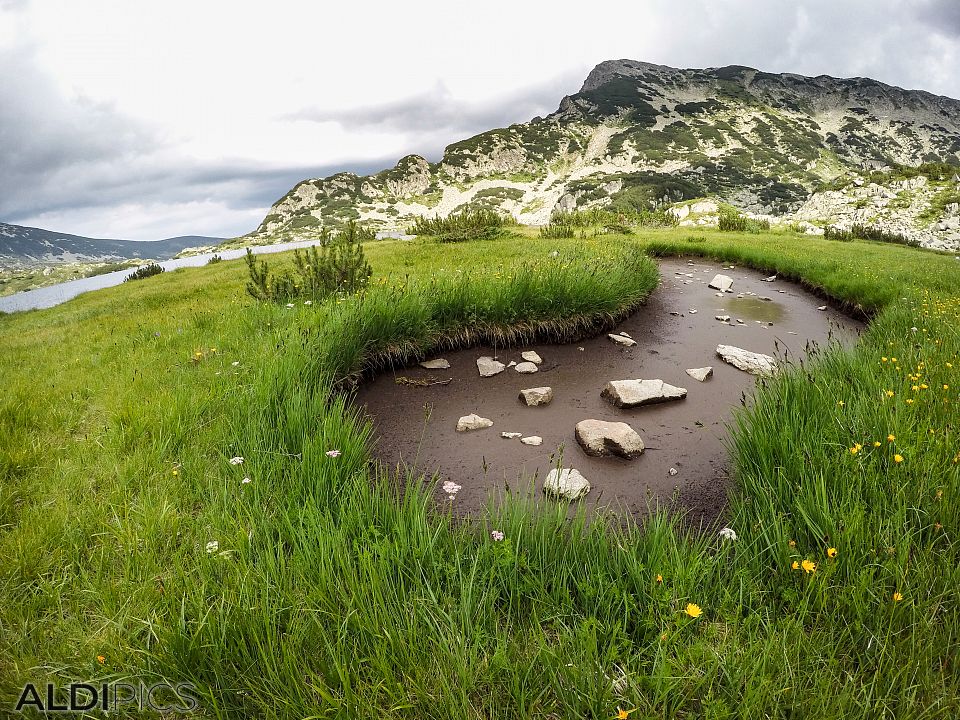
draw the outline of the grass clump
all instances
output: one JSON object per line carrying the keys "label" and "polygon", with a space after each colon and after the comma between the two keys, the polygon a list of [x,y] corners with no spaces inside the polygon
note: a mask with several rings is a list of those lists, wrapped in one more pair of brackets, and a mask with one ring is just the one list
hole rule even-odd
{"label": "grass clump", "polygon": [[140,280],[158,275],[166,271],[159,264],[151,263],[140,267],[124,279],[124,282]]}
{"label": "grass clump", "polygon": [[568,238],[574,238],[576,234],[576,230],[574,226],[567,223],[556,221],[551,221],[550,223],[539,228],[539,236],[542,238],[553,238],[557,239]]}
{"label": "grass clump", "polygon": [[506,232],[506,227],[512,222],[494,210],[481,208],[465,208],[444,218],[418,218],[409,231],[411,234],[432,236],[441,242],[461,242],[475,240],[490,240],[503,236]]}
{"label": "grass clump", "polygon": [[719,215],[718,222],[718,229],[723,232],[743,232],[755,234],[770,230],[770,225],[769,220],[764,219],[760,220],[749,218],[738,212],[727,209],[722,209]]}
{"label": "grass clump", "polygon": [[855,239],[866,240],[904,245],[914,247],[919,247],[919,241],[900,233],[884,230],[876,226],[857,223],[847,229],[837,226],[828,226],[824,228],[824,235],[825,239],[843,242],[849,242]]}

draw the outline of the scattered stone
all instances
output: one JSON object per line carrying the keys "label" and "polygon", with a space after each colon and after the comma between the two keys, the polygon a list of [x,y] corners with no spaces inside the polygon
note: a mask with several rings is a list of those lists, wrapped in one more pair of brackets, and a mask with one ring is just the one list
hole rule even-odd
{"label": "scattered stone", "polygon": [[756,353],[732,346],[719,344],[716,351],[718,356],[726,362],[741,370],[755,375],[768,377],[776,374],[777,368],[775,359],[765,354]]}
{"label": "scattered stone", "polygon": [[582,347],[578,347],[578,351],[582,351],[581,352],[585,351],[585,348],[581,346]]}
{"label": "scattered stone", "polygon": [[577,423],[575,430],[576,439],[586,454],[593,456],[617,455],[629,459],[635,458],[642,454],[644,447],[641,437],[627,423],[602,421],[593,419],[588,419]]}
{"label": "scattered stone", "polygon": [[673,316],[679,316],[682,314],[678,311],[670,311],[669,314]]}
{"label": "scattered stone", "polygon": [[825,311],[827,310],[827,306],[825,305],[823,306],[819,306],[817,309],[820,311]]}
{"label": "scattered stone", "polygon": [[622,346],[631,347],[637,344],[633,339],[626,336],[615,334],[608,334],[608,338],[614,342]]}
{"label": "scattered stone", "polygon": [[763,281],[768,283],[773,282],[777,280],[777,275],[773,275],[764,279]]}
{"label": "scattered stone", "polygon": [[543,441],[542,437],[538,436],[529,436],[521,438],[521,443],[526,445],[533,446],[538,446],[542,445]]}
{"label": "scattered stone", "polygon": [[523,362],[518,364],[514,368],[516,372],[523,374],[530,374],[538,372],[539,368],[535,363],[531,362]]}
{"label": "scattered stone", "polygon": [[511,360],[507,365],[508,368],[513,367],[514,367],[518,364],[516,363],[518,362]]}
{"label": "scattered stone", "polygon": [[449,369],[451,366],[448,360],[444,359],[436,359],[425,361],[420,363],[420,366],[424,368],[434,370],[445,369]]}
{"label": "scattered stone", "polygon": [[502,363],[488,356],[485,356],[478,358],[477,363],[478,369],[481,377],[490,377],[498,374],[504,371],[506,366]]}
{"label": "scattered stone", "polygon": [[629,334],[625,332],[621,331],[619,334],[624,337],[628,338],[632,338],[633,337]]}
{"label": "scattered stone", "polygon": [[522,359],[528,362],[531,362],[538,365],[544,362],[537,352],[533,351],[526,351],[521,354]]}
{"label": "scattered stone", "polygon": [[635,407],[686,398],[687,389],[670,385],[659,379],[637,379],[629,380],[609,381],[600,396],[618,407],[625,408]]}
{"label": "scattered stone", "polygon": [[780,289],[782,290],[778,290],[778,293],[783,294],[787,293],[785,292],[787,291]]}
{"label": "scattered stone", "polygon": [[724,297],[724,293],[720,292],[721,293],[715,293],[716,297],[722,298]]}
{"label": "scattered stone", "polygon": [[695,314],[699,311],[695,309],[689,309],[688,312],[690,314]]}
{"label": "scattered stone", "polygon": [[707,286],[709,287],[724,292],[732,288],[734,283],[733,279],[728,276],[717,273]]}
{"label": "scattered stone", "polygon": [[689,369],[685,371],[689,376],[700,382],[704,382],[713,375],[713,368],[708,366],[708,367]]}
{"label": "scattered stone", "polygon": [[461,417],[458,421],[456,428],[457,432],[464,432],[483,429],[493,426],[493,421],[489,419],[481,417],[475,414]]}
{"label": "scattered stone", "polygon": [[669,476],[676,476],[679,472],[675,467],[671,467],[668,471]]}
{"label": "scattered stone", "polygon": [[544,481],[544,493],[566,500],[576,500],[590,493],[590,484],[578,470],[570,468],[552,469]]}
{"label": "scattered stone", "polygon": [[505,439],[518,439],[522,437],[522,433],[516,432],[501,432],[501,437]]}
{"label": "scattered stone", "polygon": [[552,388],[548,387],[539,387],[535,388],[521,390],[518,397],[525,402],[528,407],[532,407],[546,405],[553,401],[554,396]]}
{"label": "scattered stone", "polygon": [[772,298],[768,296],[759,296],[759,300],[768,302],[772,302]]}
{"label": "scattered stone", "polygon": [[730,317],[729,315],[718,315],[714,317],[716,318],[715,319],[721,322],[729,322],[731,318]]}
{"label": "scattered stone", "polygon": [[736,321],[736,323],[741,325],[746,323],[745,322],[745,321],[739,318],[737,318]]}

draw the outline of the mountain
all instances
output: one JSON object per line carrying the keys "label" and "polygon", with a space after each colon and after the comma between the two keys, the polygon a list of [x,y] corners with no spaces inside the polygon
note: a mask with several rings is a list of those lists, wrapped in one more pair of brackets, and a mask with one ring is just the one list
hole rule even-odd
{"label": "mountain", "polygon": [[155,241],[139,241],[108,239],[96,239],[23,226],[0,223],[0,266],[25,267],[66,263],[97,263],[133,259],[166,260],[187,248],[221,243],[223,239],[198,236],[184,236]]}
{"label": "mountain", "polygon": [[[863,78],[844,79],[767,73],[743,66],[684,70],[627,60],[601,62],[589,75],[578,93],[563,98],[556,113],[485,133],[448,146],[437,164],[414,154],[401,159],[395,167],[367,177],[344,173],[300,182],[272,207],[254,235],[287,237],[306,236],[355,218],[383,230],[403,229],[417,216],[443,216],[471,205],[495,208],[527,224],[546,224],[554,211],[604,206],[646,207],[708,197],[778,222],[801,222],[814,234],[826,226],[872,225],[931,247],[960,247],[960,102],[926,92],[906,90]],[[685,224],[710,223],[715,215],[684,218]]]}

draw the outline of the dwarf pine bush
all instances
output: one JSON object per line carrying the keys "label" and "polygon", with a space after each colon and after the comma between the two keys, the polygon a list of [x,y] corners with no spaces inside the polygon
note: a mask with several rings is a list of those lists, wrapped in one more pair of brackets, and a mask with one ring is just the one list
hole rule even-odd
{"label": "dwarf pine bush", "polygon": [[418,218],[410,230],[411,234],[434,236],[441,242],[457,242],[473,240],[495,239],[505,234],[505,226],[510,223],[510,219],[505,218],[493,210],[478,208],[472,210],[468,209],[453,213],[445,218]]}
{"label": "dwarf pine bush", "polygon": [[166,270],[158,264],[153,263],[142,266],[125,278],[124,282],[139,280],[160,274]]}

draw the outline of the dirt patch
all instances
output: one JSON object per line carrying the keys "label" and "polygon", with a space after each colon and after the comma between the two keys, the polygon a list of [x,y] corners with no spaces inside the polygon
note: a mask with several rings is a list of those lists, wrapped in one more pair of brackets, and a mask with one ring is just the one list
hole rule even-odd
{"label": "dirt patch", "polygon": [[[782,281],[766,282],[759,273],[709,262],[661,259],[662,282],[644,307],[616,327],[638,342],[634,348],[619,347],[604,335],[571,345],[536,345],[507,349],[484,346],[442,355],[452,366],[444,370],[426,370],[416,366],[382,374],[357,390],[356,401],[364,407],[375,427],[375,456],[389,466],[407,465],[462,486],[452,504],[456,513],[467,514],[483,509],[491,492],[505,489],[540,492],[545,475],[558,464],[578,469],[592,483],[587,502],[619,512],[644,514],[652,500],[678,503],[696,521],[710,522],[723,510],[729,486],[728,458],[724,443],[733,410],[752,390],[757,379],[724,363],[714,354],[718,343],[799,360],[810,343],[853,342],[863,325],[830,308],[821,311],[822,301],[794,284]],[[577,421],[591,419],[627,422],[642,436],[647,450],[636,460],[587,457],[573,437]],[[659,379],[688,389],[687,399],[633,409],[619,409],[599,397],[608,380]],[[522,362],[521,351],[535,350],[543,361],[537,374],[519,374],[511,367],[494,377],[480,378],[475,360],[482,355],[494,356],[503,363]],[[518,396],[521,389],[550,386],[555,394],[550,405],[528,408]],[[473,413],[494,421],[492,428],[456,433],[458,418]],[[735,278],[734,293],[720,297],[706,285],[718,271]],[[502,431],[544,438],[539,447],[500,437]],[[713,376],[702,384],[686,374],[685,369],[713,366]],[[717,315],[730,315],[729,324],[714,319]],[[438,500],[449,502],[438,488]]]}

